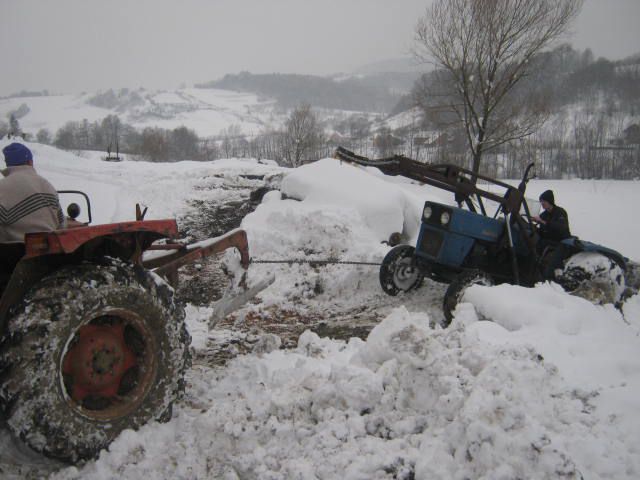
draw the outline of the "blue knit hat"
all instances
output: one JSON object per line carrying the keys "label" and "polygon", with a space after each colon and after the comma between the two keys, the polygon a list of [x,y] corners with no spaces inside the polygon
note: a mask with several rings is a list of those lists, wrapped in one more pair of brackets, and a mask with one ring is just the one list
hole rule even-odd
{"label": "blue knit hat", "polygon": [[13,143],[3,148],[3,153],[5,157],[5,160],[7,167],[26,165],[33,160],[32,153],[27,147],[19,143]]}

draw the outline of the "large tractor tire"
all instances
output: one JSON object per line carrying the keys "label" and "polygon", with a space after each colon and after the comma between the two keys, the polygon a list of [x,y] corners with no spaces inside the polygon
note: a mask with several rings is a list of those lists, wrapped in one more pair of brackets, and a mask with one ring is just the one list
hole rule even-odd
{"label": "large tractor tire", "polygon": [[398,245],[389,251],[383,260],[380,270],[379,277],[381,286],[385,293],[392,296],[396,295],[401,291],[405,292],[419,287],[423,280],[424,274],[415,263],[414,256],[415,248],[407,245]]}
{"label": "large tractor tire", "polygon": [[125,429],[136,429],[152,420],[167,421],[171,416],[172,405],[184,388],[184,374],[190,363],[189,349],[190,337],[185,326],[183,308],[174,302],[172,290],[158,278],[143,269],[115,261],[101,265],[87,264],[66,267],[44,279],[31,289],[9,320],[8,329],[0,344],[0,407],[10,431],[35,450],[48,456],[72,462],[94,457]]}
{"label": "large tractor tire", "polygon": [[555,278],[564,289],[572,294],[586,299],[596,304],[618,304],[622,298],[625,291],[625,271],[612,259],[602,254],[595,252],[580,252],[570,257],[565,263],[562,273]]}
{"label": "large tractor tire", "polygon": [[453,319],[453,312],[460,301],[466,289],[473,285],[493,286],[494,283],[490,276],[478,270],[469,270],[461,273],[455,277],[446,290],[443,303],[443,311],[445,319],[443,327],[448,327],[451,323]]}

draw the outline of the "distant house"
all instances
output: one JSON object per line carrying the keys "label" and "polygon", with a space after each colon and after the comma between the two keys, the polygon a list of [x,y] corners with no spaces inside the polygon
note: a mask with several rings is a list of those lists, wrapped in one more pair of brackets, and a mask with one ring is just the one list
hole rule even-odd
{"label": "distant house", "polygon": [[431,147],[443,147],[447,145],[452,141],[447,133],[443,133],[439,135],[428,145]]}
{"label": "distant house", "polygon": [[624,135],[624,143],[627,145],[640,145],[640,125],[636,124],[632,124],[632,125],[625,129],[623,133]]}
{"label": "distant house", "polygon": [[379,148],[391,147],[395,147],[399,146],[403,144],[403,139],[400,138],[390,133],[383,133],[375,136],[373,141],[374,147]]}
{"label": "distant house", "polygon": [[640,76],[640,58],[635,57],[627,60],[622,61],[615,63],[615,72],[618,74],[630,74],[636,76]]}
{"label": "distant house", "polygon": [[338,132],[333,132],[329,138],[329,142],[335,145],[342,145],[349,140],[349,137],[341,134]]}
{"label": "distant house", "polygon": [[448,133],[443,133],[436,136],[418,136],[413,139],[414,146],[419,147],[432,148],[443,147],[447,145],[450,141]]}

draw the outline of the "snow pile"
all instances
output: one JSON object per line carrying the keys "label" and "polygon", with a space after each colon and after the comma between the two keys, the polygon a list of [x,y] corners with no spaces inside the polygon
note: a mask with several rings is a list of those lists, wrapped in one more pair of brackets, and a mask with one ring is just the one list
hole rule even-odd
{"label": "snow pile", "polygon": [[628,300],[623,304],[622,310],[625,320],[637,333],[640,337],[640,295],[636,295]]}
{"label": "snow pile", "polygon": [[[335,205],[321,205],[281,198],[278,192],[272,192],[255,211],[243,220],[241,227],[247,231],[250,254],[254,260],[321,260],[381,262],[389,247],[376,240],[374,234],[355,208]],[[275,265],[253,264],[250,271],[250,277],[259,278],[271,272],[276,273],[276,283],[260,295],[264,302],[290,307],[300,307],[300,299],[313,299],[321,295],[326,301],[332,299],[362,302],[366,296],[380,294],[377,283],[377,267],[348,267],[332,265],[319,269],[309,264]],[[355,289],[362,297],[353,299]]]}
{"label": "snow pile", "polygon": [[[435,196],[428,187],[384,176],[376,169],[359,168],[333,159],[325,159],[293,170],[284,177],[279,192],[271,192],[265,196],[261,205],[243,220],[242,227],[247,231],[251,255],[256,260],[321,260],[381,262],[390,248],[386,243],[391,233],[401,232],[403,243],[412,244],[417,239],[419,222],[424,201]],[[276,271],[276,284],[260,296],[264,302],[299,308],[301,299],[325,303],[323,310],[336,302],[358,306],[369,305],[377,298],[385,296],[379,287],[378,270],[375,266],[360,267],[332,265],[318,269],[308,265],[256,265],[252,266],[251,275],[259,277],[267,272]]]}
{"label": "snow pile", "polygon": [[478,327],[465,330],[461,321],[448,330],[431,330],[426,314],[411,313],[401,306],[371,332],[366,342],[354,338],[348,343],[323,339],[308,331],[302,335],[295,351],[277,351],[261,356],[245,356],[235,359],[218,377],[192,375],[188,399],[169,424],[147,426],[137,433],[124,433],[98,460],[82,469],[70,468],[53,475],[54,479],[107,478],[115,471],[121,478],[140,479],[154,475],[166,478],[345,478],[421,478],[589,478],[633,478],[639,470],[628,454],[637,452],[633,443],[626,444],[614,434],[617,422],[603,422],[594,411],[595,392],[566,386],[558,369],[530,346],[497,344],[480,336]]}
{"label": "snow pile", "polygon": [[393,232],[403,232],[406,217],[411,219],[411,230],[404,233],[410,238],[416,235],[417,225],[414,218],[419,218],[424,201],[411,199],[399,188],[374,175],[368,175],[364,169],[332,159],[326,159],[306,165],[295,170],[284,179],[281,189],[285,195],[318,206],[334,205],[347,210],[354,208],[379,241],[387,240]]}
{"label": "snow pile", "polygon": [[[492,287],[473,286],[466,291],[463,304],[458,307],[457,321],[467,325],[467,331],[481,340],[502,347],[531,346],[546,360],[556,366],[567,388],[590,393],[588,403],[594,428],[608,439],[595,442],[590,438],[582,438],[576,441],[576,458],[588,469],[594,471],[616,458],[620,463],[620,471],[613,473],[614,464],[608,465],[597,476],[609,475],[613,478],[634,477],[640,472],[640,450],[636,444],[640,429],[640,406],[636,401],[640,388],[640,358],[637,353],[640,347],[640,300],[637,294],[624,304],[622,313],[611,305],[597,306],[583,299],[566,294],[558,285],[546,283],[530,289],[507,285]],[[477,318],[491,320],[477,322]]]}

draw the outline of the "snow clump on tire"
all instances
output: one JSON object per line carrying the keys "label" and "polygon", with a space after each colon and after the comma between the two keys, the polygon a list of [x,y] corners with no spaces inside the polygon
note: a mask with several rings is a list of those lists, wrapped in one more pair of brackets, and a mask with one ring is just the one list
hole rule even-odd
{"label": "snow clump on tire", "polygon": [[586,299],[596,304],[605,304],[609,303],[616,304],[621,300],[625,289],[625,273],[618,263],[608,257],[598,253],[590,252],[582,252],[572,256],[566,261],[562,273],[556,278],[563,288],[572,294]]}

